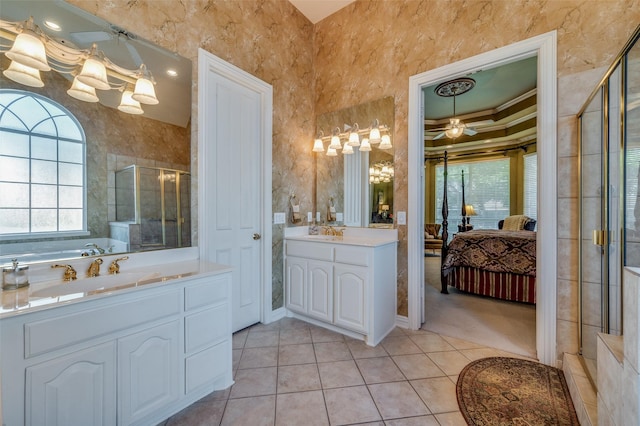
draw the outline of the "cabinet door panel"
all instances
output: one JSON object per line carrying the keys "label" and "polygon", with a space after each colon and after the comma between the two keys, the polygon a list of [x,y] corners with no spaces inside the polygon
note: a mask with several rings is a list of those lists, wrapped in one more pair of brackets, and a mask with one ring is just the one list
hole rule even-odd
{"label": "cabinet door panel", "polygon": [[294,258],[287,258],[285,264],[286,300],[286,307],[291,310],[301,313],[306,313],[307,309],[305,294],[307,266],[307,262],[305,260]]}
{"label": "cabinet door panel", "polygon": [[111,342],[35,365],[26,369],[26,425],[115,425],[116,400],[115,369],[116,364],[115,343]]}
{"label": "cabinet door panel", "polygon": [[129,424],[137,421],[170,403],[177,400],[179,396],[179,327],[180,323],[176,320],[123,338],[118,340],[118,361],[119,365],[118,376],[119,408],[118,412],[119,424]]}
{"label": "cabinet door panel", "polygon": [[367,268],[362,267],[339,265],[334,265],[334,284],[335,288],[334,301],[334,324],[356,331],[366,333],[367,312],[366,307],[368,272]]}
{"label": "cabinet door panel", "polygon": [[322,320],[331,322],[333,318],[332,306],[333,304],[333,268],[332,264],[325,262],[314,262],[310,261],[308,264],[308,315]]}

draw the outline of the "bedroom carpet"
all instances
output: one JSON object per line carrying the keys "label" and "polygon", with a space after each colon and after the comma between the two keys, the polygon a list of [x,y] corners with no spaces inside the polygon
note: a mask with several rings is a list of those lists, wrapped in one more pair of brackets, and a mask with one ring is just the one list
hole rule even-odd
{"label": "bedroom carpet", "polygon": [[477,360],[470,363],[461,371],[456,384],[457,401],[461,412],[468,424],[478,426],[484,425],[499,426],[516,425],[545,426],[549,425],[566,426],[578,426],[579,422],[572,402],[564,376],[561,370],[538,363],[520,359],[503,357],[491,357]]}
{"label": "bedroom carpet", "polygon": [[422,329],[488,346],[532,358],[536,358],[536,343],[535,306],[514,302],[505,301],[463,293],[450,287],[448,295],[440,293],[440,257],[425,257],[425,322]]}

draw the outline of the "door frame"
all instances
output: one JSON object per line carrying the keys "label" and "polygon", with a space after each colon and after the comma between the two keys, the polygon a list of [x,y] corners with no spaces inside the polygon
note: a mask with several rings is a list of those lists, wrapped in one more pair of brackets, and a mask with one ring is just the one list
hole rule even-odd
{"label": "door frame", "polygon": [[537,280],[536,328],[536,342],[537,356],[542,363],[555,366],[556,362],[557,257],[557,143],[557,34],[555,30],[550,32],[409,77],[408,144],[408,213],[409,217],[408,226],[408,322],[410,329],[421,328],[421,288],[424,284],[423,240],[424,216],[424,134],[422,89],[445,79],[460,77],[485,68],[491,68],[520,59],[538,55],[538,119],[537,123],[538,179]]}
{"label": "door frame", "polygon": [[[261,323],[271,323],[272,311],[272,228],[271,220],[272,212],[272,128],[273,106],[273,90],[272,86],[243,70],[200,48],[198,48],[198,121],[197,125],[198,133],[198,167],[196,179],[198,187],[198,234],[206,235],[210,225],[205,219],[206,215],[204,208],[208,199],[211,195],[207,183],[211,181],[214,169],[203,162],[211,148],[205,144],[205,136],[211,132],[214,124],[202,119],[212,103],[208,102],[209,84],[205,74],[210,72],[241,85],[259,94],[261,101],[261,118],[262,126],[260,134],[261,143],[260,156],[260,205],[261,219],[260,260],[261,292],[260,297],[261,315]],[[211,248],[199,238],[199,253],[201,259],[207,259]]]}

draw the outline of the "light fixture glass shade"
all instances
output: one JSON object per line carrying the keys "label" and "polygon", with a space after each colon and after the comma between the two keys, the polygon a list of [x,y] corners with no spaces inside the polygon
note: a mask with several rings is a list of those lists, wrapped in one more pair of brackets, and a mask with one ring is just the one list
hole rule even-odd
{"label": "light fixture glass shade", "polygon": [[344,145],[342,153],[345,155],[353,154],[354,153],[353,146],[351,146],[347,141]]}
{"label": "light fixture glass shade", "polygon": [[318,139],[315,139],[314,144],[312,151],[315,152],[324,152],[324,148],[322,140],[320,138],[316,138]]}
{"label": "light fixture glass shade", "polygon": [[50,71],[51,69],[48,64],[44,44],[36,34],[32,31],[28,29],[19,34],[18,34],[10,50],[5,53],[8,58],[21,64],[41,71]]}
{"label": "light fixture glass shade", "polygon": [[457,127],[454,127],[445,131],[445,135],[449,138],[454,139],[458,137],[463,133],[463,129],[461,127],[455,126]]}
{"label": "light fixture glass shade", "polygon": [[105,64],[94,58],[87,58],[84,63],[81,72],[76,78],[83,83],[100,90],[109,90],[110,86],[107,79],[107,74]]}
{"label": "light fixture glass shade", "polygon": [[3,75],[12,80],[21,84],[33,87],[43,87],[44,85],[41,79],[39,70],[22,64],[14,60],[7,69],[3,71]]}
{"label": "light fixture glass shade", "polygon": [[359,150],[364,152],[371,151],[371,146],[368,138],[363,138]]}
{"label": "light fixture glass shade", "polygon": [[477,214],[474,209],[472,205],[465,205],[466,216],[473,216],[477,215]]}
{"label": "light fixture glass shade", "polygon": [[327,150],[326,156],[337,156],[337,152],[336,149],[335,149],[330,146],[329,146]]}
{"label": "light fixture glass shade", "polygon": [[335,135],[334,134],[331,138],[331,142],[329,146],[331,148],[335,150],[342,149],[342,145],[341,145],[339,136]]}
{"label": "light fixture glass shade", "polygon": [[83,83],[76,78],[74,78],[71,88],[67,90],[67,94],[74,98],[82,101],[95,103],[99,101],[94,88]]}
{"label": "light fixture glass shade", "polygon": [[372,127],[370,131],[369,138],[369,143],[372,144],[376,144],[380,142],[381,140],[380,131],[378,127]]}
{"label": "light fixture glass shade", "polygon": [[141,103],[145,104],[154,105],[159,103],[155,93],[154,85],[149,79],[142,77],[137,79],[133,95],[133,99]]}
{"label": "light fixture glass shade", "polygon": [[369,183],[374,183],[374,181],[375,177],[372,175],[370,175],[369,178]]}
{"label": "light fixture glass shade", "polygon": [[352,131],[349,135],[348,145],[353,146],[360,146],[360,140],[357,131]]}
{"label": "light fixture glass shade", "polygon": [[129,90],[125,90],[122,96],[120,105],[118,106],[118,110],[126,113],[133,114],[141,114],[144,112],[140,106],[140,103],[132,98],[133,91]]}
{"label": "light fixture glass shade", "polygon": [[380,182],[380,178],[376,176],[375,178],[374,176],[374,182],[372,183],[379,184]]}
{"label": "light fixture glass shade", "polygon": [[392,147],[390,137],[388,134],[386,134],[381,137],[381,141],[379,146],[378,148],[383,150],[386,149],[391,149]]}

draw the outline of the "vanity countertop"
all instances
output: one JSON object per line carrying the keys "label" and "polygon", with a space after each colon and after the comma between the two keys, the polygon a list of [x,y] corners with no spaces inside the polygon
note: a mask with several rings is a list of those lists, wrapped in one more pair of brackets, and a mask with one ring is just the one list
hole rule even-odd
{"label": "vanity countertop", "polygon": [[384,237],[362,236],[341,236],[319,235],[298,235],[296,236],[290,236],[285,238],[288,240],[336,244],[346,245],[350,245],[371,247],[375,247],[384,245],[397,243],[397,239],[392,239]]}
{"label": "vanity countertop", "polygon": [[14,290],[0,290],[0,297],[2,304],[0,308],[0,318],[52,308],[60,305],[81,302],[85,300],[98,298],[129,291],[136,291],[149,286],[171,285],[174,280],[188,277],[214,275],[231,271],[231,267],[198,260],[190,260],[124,270],[121,274],[113,275],[103,275],[93,278],[86,278],[65,282],[59,279],[41,282],[25,287]]}

